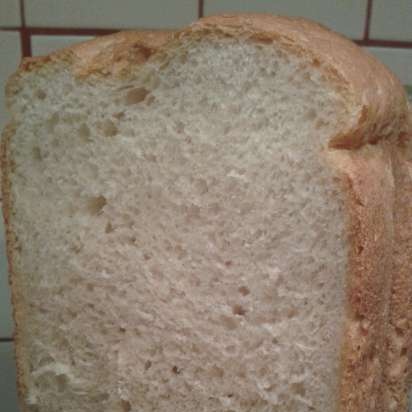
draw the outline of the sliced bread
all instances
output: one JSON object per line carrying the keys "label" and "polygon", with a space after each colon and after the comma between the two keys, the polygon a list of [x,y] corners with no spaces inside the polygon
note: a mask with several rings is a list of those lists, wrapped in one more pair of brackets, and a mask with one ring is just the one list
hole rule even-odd
{"label": "sliced bread", "polygon": [[41,59],[26,60],[8,84],[7,92],[12,121],[4,132],[2,158],[4,210],[16,329],[16,346],[22,406],[28,411],[49,412],[196,412],[338,412],[405,412],[410,335],[411,257],[411,183],[408,144],[410,129],[406,97],[397,79],[370,55],[337,34],[309,21],[264,15],[210,16],[175,34],[127,33],[101,38]]}

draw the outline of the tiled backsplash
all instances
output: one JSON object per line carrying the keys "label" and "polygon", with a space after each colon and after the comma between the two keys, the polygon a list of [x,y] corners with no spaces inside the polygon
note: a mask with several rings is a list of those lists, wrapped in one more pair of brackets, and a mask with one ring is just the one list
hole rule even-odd
{"label": "tiled backsplash", "polygon": [[67,35],[52,36],[44,35],[32,35],[31,38],[31,48],[33,56],[37,56],[46,55],[60,48],[66,47],[72,44],[92,39],[93,36]]}
{"label": "tiled backsplash", "polygon": [[[306,17],[317,21],[355,40],[370,51],[394,71],[405,85],[412,85],[412,0],[313,0],[309,1],[293,0],[89,0],[0,0],[0,90],[3,90],[7,77],[15,70],[22,56],[33,56],[47,54],[56,49],[103,34],[122,29],[166,29],[182,27],[201,16],[226,12],[263,12]],[[5,407],[4,411],[17,412],[11,342],[12,338],[12,326],[6,264],[4,252],[4,239],[0,238],[0,391],[1,407]],[[6,119],[4,99],[0,94],[0,130],[4,126]],[[0,226],[0,236],[4,232]]]}
{"label": "tiled backsplash", "polygon": [[205,0],[204,7],[204,14],[207,15],[229,12],[266,12],[275,14],[305,17],[319,22],[325,25],[354,39],[362,39],[364,32],[364,24],[366,19],[367,7],[367,0],[347,0],[343,1],[313,0],[309,1],[295,0],[231,0]]}
{"label": "tiled backsplash", "polygon": [[198,17],[198,0],[86,0],[72,0],[68,1],[60,0],[25,0],[25,16],[27,25],[33,27],[105,28],[121,29],[132,28],[177,28],[188,24]]}
{"label": "tiled backsplash", "polygon": [[370,28],[370,34],[371,38],[378,39],[409,41],[409,43],[412,39],[412,0],[373,0],[373,11]]}
{"label": "tiled backsplash", "polygon": [[17,27],[21,26],[20,4],[19,1],[13,0],[0,0],[0,28],[7,27]]}

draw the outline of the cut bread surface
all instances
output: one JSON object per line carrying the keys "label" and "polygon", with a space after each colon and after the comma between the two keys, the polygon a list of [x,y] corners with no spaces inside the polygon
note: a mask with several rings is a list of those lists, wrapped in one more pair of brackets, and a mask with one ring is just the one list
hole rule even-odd
{"label": "cut bread surface", "polygon": [[[342,376],[348,376],[342,348],[350,355],[347,330],[370,328],[379,350],[367,369],[376,374],[369,400],[356,395],[344,410],[375,411],[383,374],[385,315],[388,307],[390,286],[382,271],[390,270],[385,251],[391,247],[391,200],[393,183],[386,141],[360,151],[358,155],[328,147],[350,131],[363,108],[326,68],[313,63],[313,57],[288,49],[284,44],[219,34],[198,36],[195,27],[174,40],[157,55],[143,63],[121,66],[117,75],[82,75],[75,52],[66,54],[23,74],[10,88],[13,125],[8,132],[14,136],[5,144],[9,242],[12,253],[13,285],[21,379],[28,410],[49,411],[250,411],[336,411],[342,402]],[[347,184],[358,181],[371,189],[360,194],[360,204],[369,202],[370,222],[366,235],[380,234],[373,249],[361,245],[382,268],[375,267],[376,314],[359,312],[350,292],[363,284],[348,283],[353,253]],[[390,200],[379,203],[379,182]],[[363,166],[377,169],[372,174],[364,173]],[[374,346],[365,338],[365,348]]]}

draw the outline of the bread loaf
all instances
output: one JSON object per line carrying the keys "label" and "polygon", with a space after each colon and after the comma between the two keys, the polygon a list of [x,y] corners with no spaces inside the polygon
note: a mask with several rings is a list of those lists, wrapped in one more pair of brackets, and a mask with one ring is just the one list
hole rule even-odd
{"label": "bread loaf", "polygon": [[41,58],[25,60],[8,84],[7,93],[12,120],[3,134],[2,155],[4,212],[16,331],[15,337],[21,402],[25,411],[50,412],[280,412],[383,412],[407,410],[407,375],[409,370],[412,233],[411,220],[410,125],[406,97],[397,79],[375,59],[348,40],[310,21],[265,15],[238,15],[208,17],[177,33],[123,33],[102,38]]}

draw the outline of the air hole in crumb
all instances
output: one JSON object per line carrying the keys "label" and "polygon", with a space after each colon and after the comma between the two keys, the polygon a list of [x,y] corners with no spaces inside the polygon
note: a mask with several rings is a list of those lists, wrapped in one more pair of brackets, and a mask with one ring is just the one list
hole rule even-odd
{"label": "air hole in crumb", "polygon": [[224,370],[222,368],[215,366],[213,366],[210,371],[209,373],[211,377],[222,378],[224,375]]}
{"label": "air hole in crumb", "polygon": [[42,367],[48,364],[55,362],[54,358],[49,355],[45,355],[44,357],[41,357],[38,363],[38,368]]}
{"label": "air hole in crumb", "polygon": [[59,121],[59,114],[56,112],[50,117],[46,123],[46,126],[49,132],[55,131],[54,130]]}
{"label": "air hole in crumb", "polygon": [[233,306],[232,311],[234,315],[244,316],[246,313],[246,311],[241,305],[237,304]]}
{"label": "air hole in crumb", "polygon": [[46,94],[44,90],[38,89],[35,93],[35,95],[38,99],[43,100],[46,98]]}
{"label": "air hole in crumb", "polygon": [[246,286],[242,286],[238,288],[239,293],[244,296],[246,296],[250,294],[250,290]]}
{"label": "air hole in crumb", "polygon": [[57,375],[56,378],[57,388],[58,392],[63,392],[65,389],[67,385],[67,377],[64,375]]}
{"label": "air hole in crumb", "polygon": [[287,317],[290,319],[296,317],[298,314],[298,310],[295,308],[289,308],[286,313]]}
{"label": "air hole in crumb", "polygon": [[279,344],[279,340],[275,337],[273,337],[272,340],[272,344],[277,345]]}
{"label": "air hole in crumb", "polygon": [[155,97],[153,95],[149,95],[146,100],[146,104],[149,106],[155,101]]}
{"label": "air hole in crumb", "polygon": [[111,120],[107,119],[103,122],[102,127],[102,131],[105,137],[113,137],[118,134],[118,129],[115,124]]}
{"label": "air hole in crumb", "polygon": [[147,160],[151,162],[155,162],[157,161],[157,157],[153,154],[147,153],[142,156]]}
{"label": "air hole in crumb", "polygon": [[174,249],[177,255],[177,258],[180,260],[186,257],[187,255],[187,251],[180,245],[176,245]]}
{"label": "air hole in crumb", "polygon": [[199,194],[202,195],[208,192],[209,189],[206,180],[202,179],[197,179],[195,182],[195,186]]}
{"label": "air hole in crumb", "polygon": [[130,412],[131,410],[131,405],[129,401],[125,400],[122,399],[121,402],[121,407],[123,412]]}
{"label": "air hole in crumb", "polygon": [[107,222],[105,229],[105,233],[111,233],[115,230],[114,229],[112,225],[111,222]]}
{"label": "air hole in crumb", "polygon": [[160,267],[156,265],[152,265],[154,266],[149,267],[149,271],[150,271],[154,279],[159,279],[157,280],[163,279],[164,276],[162,271]]}
{"label": "air hole in crumb", "polygon": [[180,370],[177,366],[173,366],[172,371],[174,374],[180,374],[181,372],[181,368]]}
{"label": "air hole in crumb", "polygon": [[119,327],[119,332],[121,333],[125,333],[126,331],[127,330],[123,327]]}
{"label": "air hole in crumb", "polygon": [[150,255],[146,253],[143,255],[144,260],[148,261],[149,260],[151,259],[151,255]]}
{"label": "air hole in crumb", "polygon": [[305,114],[304,113],[304,118],[307,120],[313,120],[315,119],[317,115],[316,111],[312,108],[308,110],[307,110]]}
{"label": "air hole in crumb", "polygon": [[178,134],[182,134],[184,131],[184,123],[180,121],[177,121],[175,125],[175,129]]}
{"label": "air hole in crumb", "polygon": [[71,84],[67,84],[63,86],[63,93],[66,94],[70,93],[73,89],[73,86]]}
{"label": "air hole in crumb", "polygon": [[90,130],[88,126],[84,123],[82,123],[79,128],[78,130],[78,134],[81,140],[88,142],[90,141]]}
{"label": "air hole in crumb", "polygon": [[234,318],[229,316],[223,315],[222,317],[221,315],[221,320],[224,327],[230,330],[233,330],[237,328],[238,326],[238,321]]}
{"label": "air hole in crumb", "polygon": [[32,150],[33,156],[33,158],[37,161],[41,161],[42,159],[42,157],[40,149],[38,146],[34,146],[36,147],[33,147],[33,152]]}
{"label": "air hole in crumb", "polygon": [[125,117],[125,113],[122,111],[120,112],[115,113],[114,112],[113,117],[119,120],[123,119]]}
{"label": "air hole in crumb", "polygon": [[407,356],[407,348],[405,347],[404,346],[401,350],[401,356]]}
{"label": "air hole in crumb", "polygon": [[100,196],[96,197],[90,198],[87,204],[87,208],[88,212],[92,215],[96,215],[101,214],[104,207],[107,203],[106,198],[104,196]]}
{"label": "air hole in crumb", "polygon": [[364,249],[363,245],[358,245],[356,249],[357,250],[357,254],[359,255],[362,254],[362,253]]}
{"label": "air hole in crumb", "polygon": [[232,398],[234,395],[231,393],[227,394],[227,396],[228,398]]}
{"label": "air hole in crumb", "polygon": [[143,101],[149,93],[149,91],[142,87],[138,87],[140,88],[135,88],[129,91],[126,95],[126,103],[127,105],[131,105],[139,103]]}
{"label": "air hole in crumb", "polygon": [[320,129],[326,126],[327,125],[327,121],[326,123],[323,119],[318,119],[315,123],[315,129]]}
{"label": "air hole in crumb", "polygon": [[149,370],[151,368],[152,364],[153,363],[149,360],[147,360],[144,365],[144,369],[147,370]]}
{"label": "air hole in crumb", "polygon": [[292,392],[302,397],[304,397],[306,394],[306,390],[304,384],[301,382],[295,382],[297,383],[292,383],[290,386]]}
{"label": "air hole in crumb", "polygon": [[225,266],[228,267],[232,266],[232,263],[234,263],[230,260],[228,260],[224,262]]}
{"label": "air hole in crumb", "polygon": [[94,291],[94,285],[90,284],[87,284],[86,287],[87,290],[91,292]]}

